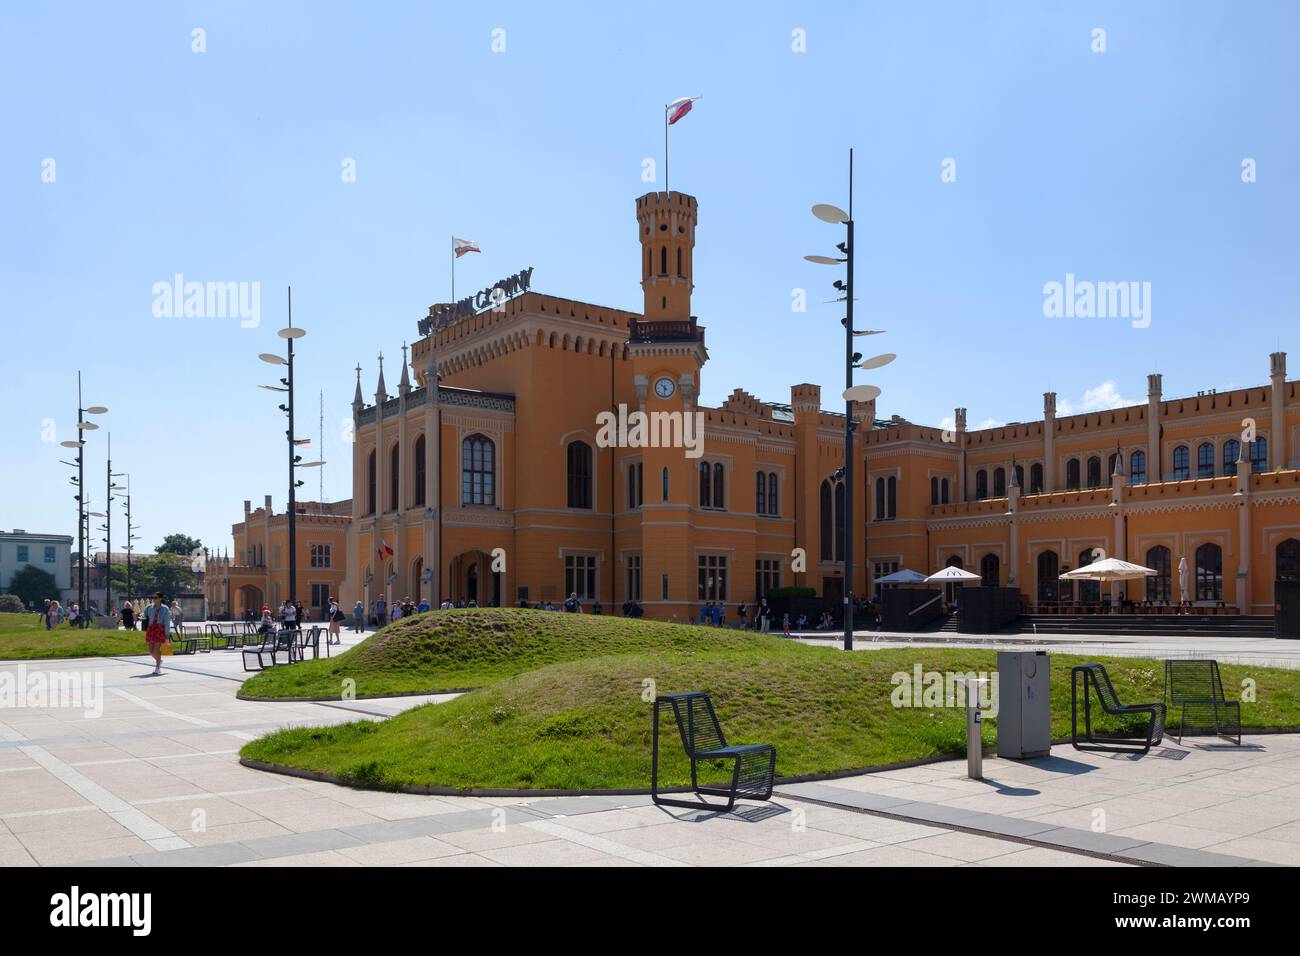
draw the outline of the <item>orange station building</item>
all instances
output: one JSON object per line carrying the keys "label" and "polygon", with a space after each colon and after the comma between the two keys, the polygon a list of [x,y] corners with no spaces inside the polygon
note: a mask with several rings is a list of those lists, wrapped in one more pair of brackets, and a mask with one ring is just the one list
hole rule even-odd
{"label": "orange station building", "polygon": [[[905,567],[927,572],[954,563],[1022,592],[1027,603],[1101,600],[1101,587],[1081,584],[1078,595],[1057,577],[1099,550],[1159,569],[1151,584],[1129,585],[1129,598],[1180,601],[1179,560],[1188,562],[1188,599],[1236,606],[1245,614],[1270,610],[1274,577],[1300,574],[1300,397],[1286,377],[1284,353],[1274,353],[1268,385],[1166,400],[1159,375],[1150,375],[1148,404],[1057,418],[1054,393],[1045,395],[1043,420],[968,432],[962,408],[951,432],[894,418],[877,421],[874,402],[857,405],[859,461],[852,490],[832,476],[843,463],[843,415],[823,410],[819,385],[795,384],[784,402],[765,401],[737,389],[716,409],[698,404],[707,352],[705,330],[691,312],[698,201],[680,192],[656,192],[636,199],[643,309],[633,313],[518,289],[513,298],[433,306],[391,395],[381,366],[372,403],[365,402],[357,369],[352,511],[346,530],[345,604],[417,597],[509,605],[563,600],[571,591],[615,614],[625,599],[637,599],[649,617],[687,620],[707,601],[750,604],[768,588],[789,585],[813,587],[834,607],[844,595],[842,509],[848,492],[859,517],[853,593],[867,594],[877,576]],[[610,420],[629,425],[636,411],[652,416],[654,441],[628,427],[625,440],[610,442]]]}

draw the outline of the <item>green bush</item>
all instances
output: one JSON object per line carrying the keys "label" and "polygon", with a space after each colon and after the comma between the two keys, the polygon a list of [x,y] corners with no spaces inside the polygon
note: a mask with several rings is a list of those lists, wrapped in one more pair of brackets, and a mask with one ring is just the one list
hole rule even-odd
{"label": "green bush", "polygon": [[0,612],[13,613],[20,613],[27,610],[22,601],[17,595],[11,594],[2,594],[0,597]]}

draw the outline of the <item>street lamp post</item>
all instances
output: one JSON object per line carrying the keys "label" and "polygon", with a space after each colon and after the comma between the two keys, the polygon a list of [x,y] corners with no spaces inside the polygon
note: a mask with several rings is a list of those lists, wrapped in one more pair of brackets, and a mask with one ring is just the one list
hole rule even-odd
{"label": "street lamp post", "polygon": [[[894,355],[886,353],[861,363],[862,355],[853,350],[853,337],[877,333],[872,330],[857,330],[853,328],[855,263],[853,205],[853,149],[849,150],[849,208],[847,212],[834,205],[818,204],[812,207],[813,214],[820,220],[846,226],[846,240],[836,245],[842,256],[809,255],[804,258],[817,264],[846,266],[846,281],[836,280],[832,286],[844,296],[836,301],[846,302],[846,313],[841,322],[845,329],[845,421],[843,478],[845,483],[844,530],[844,624],[843,645],[846,650],[853,649],[853,562],[855,537],[853,515],[854,485],[854,432],[858,424],[854,421],[853,408],[855,402],[871,401],[881,393],[877,387],[869,385],[853,386],[853,368],[878,368],[894,360]],[[864,561],[866,560],[864,529]]]}
{"label": "street lamp post", "polygon": [[289,481],[288,488],[288,543],[289,559],[288,598],[292,601],[297,601],[296,588],[297,557],[296,546],[296,489],[304,483],[296,478],[296,468],[321,467],[326,462],[319,460],[304,463],[297,453],[297,447],[310,441],[296,439],[294,433],[294,341],[306,335],[305,329],[294,327],[292,323],[292,300],[290,287],[288,294],[288,327],[278,331],[277,335],[286,340],[287,350],[285,357],[270,353],[263,353],[258,357],[270,364],[287,366],[286,376],[280,379],[280,386],[262,385],[265,389],[287,393],[286,403],[279,406],[280,410],[286,414],[288,423],[286,432],[288,452]]}
{"label": "street lamp post", "polygon": [[87,604],[87,596],[85,570],[88,529],[84,476],[84,432],[97,429],[98,425],[85,419],[87,414],[98,415],[107,413],[108,409],[103,406],[83,407],[82,401],[81,374],[78,370],[77,440],[62,441],[61,446],[78,449],[75,465],[78,475],[73,481],[77,488],[75,498],[78,503],[78,601],[79,615],[78,626],[84,627]]}

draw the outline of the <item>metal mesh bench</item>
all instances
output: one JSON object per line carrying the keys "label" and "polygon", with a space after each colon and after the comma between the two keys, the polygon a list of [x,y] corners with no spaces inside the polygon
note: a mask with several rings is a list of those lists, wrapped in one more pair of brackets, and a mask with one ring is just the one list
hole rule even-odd
{"label": "metal mesh bench", "polygon": [[1240,703],[1226,700],[1217,661],[1212,659],[1200,660],[1166,660],[1163,698],[1167,707],[1179,709],[1179,732],[1176,739],[1181,743],[1183,736],[1189,732],[1189,727],[1212,730],[1213,734],[1231,739],[1235,735],[1237,746],[1241,744]]}
{"label": "metal mesh bench", "polygon": [[[278,663],[277,654],[284,654],[286,663],[293,663],[295,658],[294,649],[295,632],[288,630],[270,630],[264,634],[260,645],[244,647],[241,651],[244,671],[248,671],[265,669],[267,657],[272,667]],[[258,667],[254,668],[249,666],[250,659],[256,657]]]}
{"label": "metal mesh bench", "polygon": [[[1076,750],[1146,753],[1163,739],[1166,710],[1164,703],[1126,705],[1121,703],[1104,666],[1097,662],[1073,667],[1071,677],[1071,697],[1072,743]],[[1090,686],[1094,689],[1103,711],[1111,716],[1128,717],[1138,715],[1148,715],[1145,737],[1134,737],[1121,735],[1098,737],[1093,734]],[[1084,734],[1080,737],[1078,723],[1079,684],[1082,684],[1084,715]]]}
{"label": "metal mesh bench", "polygon": [[210,641],[202,625],[194,624],[188,625],[183,624],[174,626],[170,640],[173,645],[173,654],[192,654],[200,652],[205,653],[210,652]]}
{"label": "metal mesh bench", "polygon": [[[732,810],[738,798],[765,801],[771,798],[775,774],[776,748],[771,744],[748,745],[728,745],[709,696],[701,691],[657,696],[654,703],[652,757],[652,801],[656,804],[698,809]],[[725,806],[708,802],[673,799],[660,795],[658,777],[660,716],[663,707],[671,707],[691,769],[691,788],[699,796],[720,796],[729,798]],[[731,760],[733,766],[729,785],[709,785],[699,783],[698,767],[699,761],[724,761]]]}

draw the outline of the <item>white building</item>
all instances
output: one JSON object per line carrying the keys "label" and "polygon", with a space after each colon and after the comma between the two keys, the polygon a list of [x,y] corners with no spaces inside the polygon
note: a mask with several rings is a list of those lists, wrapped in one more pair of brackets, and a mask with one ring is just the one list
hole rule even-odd
{"label": "white building", "polygon": [[14,574],[29,565],[53,574],[59,594],[66,598],[74,587],[71,572],[71,550],[74,539],[69,535],[30,533],[22,529],[15,529],[10,532],[0,532],[0,592],[6,592]]}

